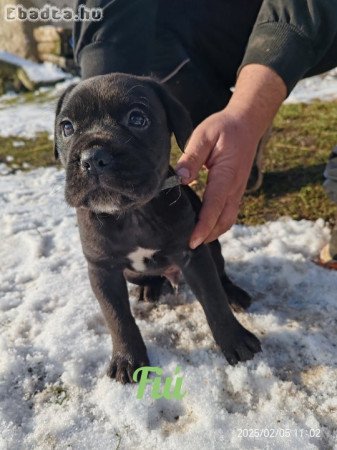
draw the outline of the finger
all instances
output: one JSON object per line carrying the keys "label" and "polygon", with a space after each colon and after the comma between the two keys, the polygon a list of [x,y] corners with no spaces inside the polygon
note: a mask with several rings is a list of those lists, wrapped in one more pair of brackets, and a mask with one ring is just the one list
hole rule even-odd
{"label": "finger", "polygon": [[190,239],[190,247],[193,249],[197,247],[204,242],[206,238],[213,229],[214,228],[221,213],[222,206],[222,200],[220,197],[214,199],[210,202],[206,200],[203,202],[203,206],[200,212],[199,219],[193,231],[192,235]]}
{"label": "finger", "polygon": [[212,231],[210,233],[205,239],[205,243],[211,242],[217,239],[221,235],[230,229],[236,222],[239,211],[240,204],[229,204],[227,203]]}
{"label": "finger", "polygon": [[227,193],[231,186],[234,175],[234,173],[231,169],[215,167],[209,171],[206,189],[203,198],[203,202],[198,221],[190,239],[190,247],[193,249],[202,243],[211,232],[215,226],[223,210],[227,200]]}
{"label": "finger", "polygon": [[179,160],[175,169],[175,170],[182,178],[183,183],[188,183],[195,179],[200,169],[207,159],[217,141],[218,137],[217,134],[211,138],[207,135],[205,129],[197,127],[193,133],[184,151],[184,153]]}
{"label": "finger", "polygon": [[227,231],[236,223],[238,214],[242,203],[242,198],[244,194],[245,189],[244,187],[245,185],[241,183],[234,192],[234,193],[228,196],[224,207],[220,215],[216,224],[213,229],[210,233],[205,239],[205,243],[211,242]]}

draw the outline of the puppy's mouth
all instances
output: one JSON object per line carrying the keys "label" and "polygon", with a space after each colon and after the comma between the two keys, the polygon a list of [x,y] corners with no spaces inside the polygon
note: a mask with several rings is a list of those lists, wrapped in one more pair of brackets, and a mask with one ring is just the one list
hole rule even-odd
{"label": "puppy's mouth", "polygon": [[134,180],[127,179],[120,174],[108,174],[104,173],[87,176],[82,174],[82,176],[77,172],[76,177],[67,170],[65,197],[68,204],[73,207],[80,208],[78,207],[87,208],[97,213],[113,213],[122,212],[132,208],[140,207],[152,200],[159,192],[161,183],[161,177],[155,172],[145,174],[141,177],[137,176]]}
{"label": "puppy's mouth", "polygon": [[97,213],[114,213],[123,211],[128,208],[132,207],[133,202],[126,196],[107,189],[102,188],[98,188],[88,192],[78,203],[78,204],[73,206],[89,209]]}

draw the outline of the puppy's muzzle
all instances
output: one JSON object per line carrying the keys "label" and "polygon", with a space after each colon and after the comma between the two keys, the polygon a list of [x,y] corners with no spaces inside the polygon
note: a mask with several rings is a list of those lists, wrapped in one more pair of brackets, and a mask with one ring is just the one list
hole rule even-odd
{"label": "puppy's muzzle", "polygon": [[110,152],[106,148],[102,147],[96,147],[91,149],[88,149],[82,152],[81,156],[80,163],[82,170],[88,174],[88,175],[93,174],[102,174],[113,168],[114,159]]}

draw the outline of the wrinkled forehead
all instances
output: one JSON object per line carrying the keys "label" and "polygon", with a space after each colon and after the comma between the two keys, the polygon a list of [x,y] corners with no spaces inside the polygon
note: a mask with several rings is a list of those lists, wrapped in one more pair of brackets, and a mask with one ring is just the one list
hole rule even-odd
{"label": "wrinkled forehead", "polygon": [[101,76],[85,80],[79,83],[70,93],[63,105],[62,112],[63,115],[79,114],[84,117],[95,115],[112,114],[120,112],[124,112],[137,106],[149,111],[153,108],[162,107],[160,100],[149,84],[144,81],[126,77]]}

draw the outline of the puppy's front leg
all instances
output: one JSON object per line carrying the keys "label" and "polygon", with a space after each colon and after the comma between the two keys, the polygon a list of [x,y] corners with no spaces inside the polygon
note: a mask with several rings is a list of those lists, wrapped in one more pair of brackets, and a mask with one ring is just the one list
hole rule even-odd
{"label": "puppy's front leg", "polygon": [[149,361],[145,345],[139,330],[132,315],[129,302],[126,282],[122,271],[113,269],[108,266],[100,266],[89,263],[88,268],[90,282],[94,293],[99,302],[110,332],[112,338],[113,350],[112,357],[107,374],[111,377],[123,383],[132,382],[132,376],[134,371],[139,367],[149,365]]}
{"label": "puppy's front leg", "polygon": [[186,280],[193,292],[201,303],[216,343],[220,346],[227,360],[231,364],[235,364],[239,361],[244,361],[253,358],[254,353],[261,351],[260,343],[258,339],[238,322],[231,310],[209,249],[207,245],[202,245],[191,252],[191,256],[188,260],[177,262],[180,266]]}

